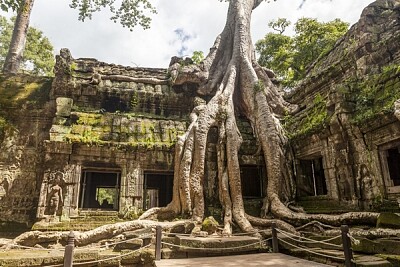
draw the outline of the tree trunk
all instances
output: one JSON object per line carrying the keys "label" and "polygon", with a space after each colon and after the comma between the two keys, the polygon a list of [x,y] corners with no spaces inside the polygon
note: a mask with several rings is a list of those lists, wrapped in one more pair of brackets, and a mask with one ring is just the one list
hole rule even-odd
{"label": "tree trunk", "polygon": [[[230,0],[227,21],[223,32],[219,35],[204,62],[198,65],[189,65],[184,61],[173,58],[169,70],[175,84],[192,83],[198,84],[198,94],[212,96],[210,101],[198,101],[190,117],[191,123],[187,131],[179,140],[176,146],[173,201],[166,207],[150,210],[143,214],[141,218],[147,218],[151,215],[160,218],[181,214],[191,216],[193,220],[201,222],[204,216],[203,182],[205,178],[205,159],[208,133],[211,127],[217,127],[219,132],[217,149],[219,196],[224,212],[224,235],[231,235],[231,222],[234,220],[243,231],[250,233],[254,231],[251,224],[269,226],[273,220],[250,217],[245,214],[242,195],[238,152],[242,141],[236,122],[238,116],[245,116],[251,122],[253,133],[259,141],[264,159],[268,177],[264,204],[265,214],[270,213],[276,218],[283,220],[293,225],[299,225],[315,221],[328,224],[360,222],[373,224],[379,214],[373,213],[350,213],[342,215],[311,215],[295,212],[286,207],[282,202],[293,198],[294,186],[287,158],[288,145],[287,138],[280,122],[280,118],[297,108],[287,103],[270,79],[267,72],[257,64],[250,34],[250,22],[252,10],[262,2],[258,0]],[[295,231],[294,227],[279,221],[278,225],[286,230]]]}
{"label": "tree trunk", "polygon": [[3,70],[3,74],[16,74],[19,70],[22,59],[25,46],[26,38],[29,26],[30,16],[33,6],[34,0],[26,0],[22,1],[21,5],[18,10],[17,16],[15,21],[12,38],[6,58],[4,63]]}

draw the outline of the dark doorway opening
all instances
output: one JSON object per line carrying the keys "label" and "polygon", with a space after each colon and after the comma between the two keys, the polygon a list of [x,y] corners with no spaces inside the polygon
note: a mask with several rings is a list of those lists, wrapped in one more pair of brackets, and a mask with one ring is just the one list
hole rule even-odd
{"label": "dark doorway opening", "polygon": [[244,198],[258,198],[263,197],[263,182],[265,175],[265,171],[263,166],[257,166],[243,165],[245,166],[240,166],[241,178],[242,194]]}
{"label": "dark doorway opening", "polygon": [[310,196],[327,195],[327,189],[323,166],[322,157],[313,159],[309,160],[300,160],[300,164],[299,173],[297,176],[297,196],[302,197],[306,196]]}
{"label": "dark doorway opening", "polygon": [[118,210],[119,199],[120,179],[120,172],[114,171],[102,171],[84,170],[82,176],[81,182],[80,199],[80,203],[79,207],[83,209],[93,209],[114,210]]}
{"label": "dark doorway opening", "polygon": [[390,179],[393,183],[392,187],[393,186],[400,186],[400,156],[399,149],[397,148],[391,148],[393,149],[388,149],[387,154],[387,160],[389,172]]}
{"label": "dark doorway opening", "polygon": [[147,210],[154,207],[164,207],[171,202],[172,198],[173,188],[173,173],[158,173],[144,172],[144,196],[143,209]]}

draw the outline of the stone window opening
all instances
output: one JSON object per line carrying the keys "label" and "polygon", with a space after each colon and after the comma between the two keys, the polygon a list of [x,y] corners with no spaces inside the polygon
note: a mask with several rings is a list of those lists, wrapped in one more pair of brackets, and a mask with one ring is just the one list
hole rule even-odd
{"label": "stone window opening", "polygon": [[169,172],[144,172],[143,193],[143,209],[147,210],[154,207],[164,207],[168,205],[172,201],[173,187],[173,173]]}
{"label": "stone window opening", "polygon": [[120,180],[120,171],[102,170],[84,170],[82,174],[81,185],[80,189],[79,209],[94,209],[119,211],[119,202]]}
{"label": "stone window opening", "polygon": [[256,198],[261,198],[264,196],[263,191],[264,185],[263,187],[264,182],[263,182],[265,175],[265,170],[264,166],[258,165],[241,165],[240,169],[242,192],[243,198],[247,199]]}
{"label": "stone window opening", "polygon": [[318,157],[313,159],[301,160],[299,162],[299,167],[296,181],[297,185],[297,197],[314,196],[327,195],[327,188],[323,165],[323,157]]}

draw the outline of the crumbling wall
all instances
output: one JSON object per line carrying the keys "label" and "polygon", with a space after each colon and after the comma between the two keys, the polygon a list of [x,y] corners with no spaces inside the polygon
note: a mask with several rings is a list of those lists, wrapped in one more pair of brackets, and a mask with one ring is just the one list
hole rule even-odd
{"label": "crumbling wall", "polygon": [[[44,152],[43,147],[44,142],[48,137],[48,131],[51,124],[54,107],[48,102],[52,79],[48,78],[33,77],[26,75],[19,75],[8,77],[0,77],[0,117],[2,122],[0,126],[0,222],[3,224],[8,221],[19,222],[23,224],[31,222],[34,220],[43,173]],[[15,231],[17,227],[12,227],[8,230]]]}

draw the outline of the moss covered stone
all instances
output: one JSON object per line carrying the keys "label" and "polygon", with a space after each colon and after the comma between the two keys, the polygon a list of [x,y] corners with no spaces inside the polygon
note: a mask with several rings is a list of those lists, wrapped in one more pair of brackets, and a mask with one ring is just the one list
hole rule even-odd
{"label": "moss covered stone", "polygon": [[377,223],[377,227],[386,228],[391,228],[400,229],[400,217],[398,214],[392,213],[381,213],[378,218]]}
{"label": "moss covered stone", "polygon": [[210,217],[205,218],[202,224],[202,231],[206,231],[208,234],[212,234],[216,232],[218,228],[219,224],[212,216],[208,216]]}

